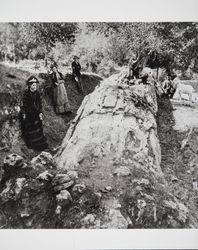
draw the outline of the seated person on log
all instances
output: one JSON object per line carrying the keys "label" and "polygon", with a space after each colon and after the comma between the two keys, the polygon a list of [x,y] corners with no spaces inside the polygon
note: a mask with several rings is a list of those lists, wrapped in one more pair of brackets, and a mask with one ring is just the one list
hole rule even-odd
{"label": "seated person on log", "polygon": [[174,74],[172,75],[168,75],[167,79],[163,82],[162,87],[165,97],[166,95],[168,98],[172,98],[176,90],[176,88],[174,86],[173,81],[176,77],[176,75]]}
{"label": "seated person on log", "polygon": [[139,79],[140,65],[139,67],[140,57],[140,53],[138,52],[136,56],[137,57],[132,56],[129,62],[128,67],[129,68],[128,77],[129,82],[133,83],[134,84],[136,79]]}

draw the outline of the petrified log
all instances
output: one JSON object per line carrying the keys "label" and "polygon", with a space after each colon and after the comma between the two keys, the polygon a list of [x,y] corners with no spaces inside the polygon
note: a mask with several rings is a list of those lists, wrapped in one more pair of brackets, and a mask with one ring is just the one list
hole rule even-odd
{"label": "petrified log", "polygon": [[[122,84],[124,74],[120,73],[105,80],[96,88],[94,92],[86,96],[78,111],[76,116],[67,132],[60,149],[55,158],[58,168],[78,171],[80,182],[90,186],[97,192],[110,186],[112,189],[104,199],[102,197],[102,203],[107,212],[104,217],[96,227],[119,228],[125,228],[127,225],[133,227],[181,227],[186,223],[188,210],[179,201],[168,192],[168,187],[162,171],[160,167],[161,153],[157,132],[157,127],[155,118],[157,111],[157,104],[155,91],[153,84],[145,85],[136,85],[130,86]],[[116,219],[110,214],[114,214],[115,209],[120,209],[127,222],[120,226]]]}

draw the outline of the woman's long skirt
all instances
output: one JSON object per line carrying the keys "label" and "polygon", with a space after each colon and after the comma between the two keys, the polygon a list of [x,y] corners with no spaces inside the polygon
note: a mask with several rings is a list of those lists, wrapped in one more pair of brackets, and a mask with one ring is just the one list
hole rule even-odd
{"label": "woman's long skirt", "polygon": [[21,126],[22,124],[22,135],[26,143],[27,147],[36,150],[41,151],[47,148],[48,146],[46,139],[43,133],[43,130],[42,121],[38,119],[34,120],[29,120],[27,117],[26,119],[22,121]]}
{"label": "woman's long skirt", "polygon": [[67,94],[66,89],[63,83],[61,83],[61,84],[54,88],[54,95],[55,109],[56,113],[61,114],[59,113],[64,113],[70,111],[71,111],[71,109],[68,98]]}

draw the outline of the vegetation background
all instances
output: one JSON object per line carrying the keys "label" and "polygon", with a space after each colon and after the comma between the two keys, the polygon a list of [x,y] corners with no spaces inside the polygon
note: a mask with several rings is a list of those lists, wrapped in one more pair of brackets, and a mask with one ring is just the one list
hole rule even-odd
{"label": "vegetation background", "polygon": [[50,23],[44,23],[32,22],[30,23],[0,23],[0,61],[8,63],[21,64],[31,67],[37,68],[44,67],[48,68],[51,62],[55,61],[65,68],[69,69],[73,55],[78,55],[80,59],[84,71],[90,71],[106,77],[113,73],[120,67],[128,64],[130,58],[140,53],[141,63],[144,66],[148,66],[157,70],[161,67],[168,72],[178,70],[182,79],[193,79],[197,78],[198,66],[198,23],[194,22],[151,22],[147,23],[141,22],[126,23],[120,22],[107,22],[67,23],[60,22]]}

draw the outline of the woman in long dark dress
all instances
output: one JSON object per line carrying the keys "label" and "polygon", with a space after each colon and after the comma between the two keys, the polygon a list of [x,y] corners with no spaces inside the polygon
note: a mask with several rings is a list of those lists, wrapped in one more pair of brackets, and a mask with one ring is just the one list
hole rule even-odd
{"label": "woman in long dark dress", "polygon": [[21,114],[22,135],[26,143],[27,147],[38,151],[46,149],[48,146],[46,139],[43,133],[43,127],[42,122],[43,118],[42,109],[42,103],[41,99],[40,94],[37,89],[38,80],[36,77],[32,76],[27,80],[27,84],[28,88],[24,93],[22,101]]}

